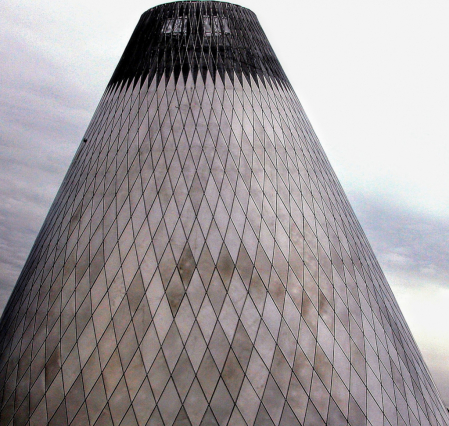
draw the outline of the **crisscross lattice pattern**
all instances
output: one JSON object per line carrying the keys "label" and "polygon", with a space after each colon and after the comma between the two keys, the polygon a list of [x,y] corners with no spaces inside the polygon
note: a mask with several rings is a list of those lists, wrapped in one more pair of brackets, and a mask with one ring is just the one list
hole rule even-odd
{"label": "crisscross lattice pattern", "polygon": [[[181,72],[151,72],[143,66],[133,76],[130,63],[122,73],[123,59],[96,112],[29,257],[2,319],[0,369],[1,425],[286,425],[358,425],[448,425],[447,416],[425,365],[367,241],[297,99],[277,62],[278,74],[241,63],[235,71],[217,65],[211,72],[192,56]],[[173,20],[157,27],[162,35],[191,37],[190,26],[184,34],[185,16],[197,16],[198,5],[194,2],[156,8],[159,15]],[[236,16],[244,12],[236,6],[214,3],[219,12],[210,12],[213,33],[214,14],[224,21],[216,40],[242,28]],[[248,50],[269,52],[270,45],[254,46],[247,36]],[[171,52],[166,44],[159,60]]]}

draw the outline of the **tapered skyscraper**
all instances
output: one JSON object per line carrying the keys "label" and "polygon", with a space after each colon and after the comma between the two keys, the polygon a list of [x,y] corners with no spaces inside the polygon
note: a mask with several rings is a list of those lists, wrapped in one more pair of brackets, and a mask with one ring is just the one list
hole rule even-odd
{"label": "tapered skyscraper", "polygon": [[0,425],[238,425],[344,425],[358,426],[449,425],[449,419],[426,367],[369,244],[296,97],[253,12],[225,2],[174,2],[148,10],[142,17],[114,73],[33,248],[4,313],[0,327]]}

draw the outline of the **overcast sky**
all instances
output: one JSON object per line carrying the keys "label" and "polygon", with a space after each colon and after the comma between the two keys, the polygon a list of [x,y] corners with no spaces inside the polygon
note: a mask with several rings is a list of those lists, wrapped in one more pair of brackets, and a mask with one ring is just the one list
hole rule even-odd
{"label": "overcast sky", "polygon": [[[449,407],[449,210],[449,83],[449,3],[445,0],[397,0],[365,2],[358,0],[279,0],[275,1],[246,0],[239,3],[256,13],[320,140],[365,230],[445,401]],[[135,0],[120,2],[66,0],[62,2],[3,0],[0,18],[0,271],[0,311],[4,306],[71,160],[112,73],[141,14],[158,2]]]}

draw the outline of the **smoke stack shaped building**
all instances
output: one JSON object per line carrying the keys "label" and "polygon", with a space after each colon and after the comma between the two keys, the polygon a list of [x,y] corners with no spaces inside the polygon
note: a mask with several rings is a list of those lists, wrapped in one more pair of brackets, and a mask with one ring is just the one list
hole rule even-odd
{"label": "smoke stack shaped building", "polygon": [[364,234],[298,100],[253,12],[229,3],[192,1],[165,4],[144,13],[109,83],[5,309],[0,326],[0,425],[253,425],[362,426],[449,425],[449,419],[417,347]]}

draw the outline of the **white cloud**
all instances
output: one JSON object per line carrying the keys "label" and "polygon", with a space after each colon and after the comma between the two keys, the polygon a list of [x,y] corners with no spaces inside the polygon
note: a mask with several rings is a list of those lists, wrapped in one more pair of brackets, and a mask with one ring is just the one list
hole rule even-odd
{"label": "white cloud", "polygon": [[449,407],[449,365],[448,361],[449,343],[448,327],[449,323],[449,293],[448,282],[430,281],[423,282],[412,274],[408,275],[387,271],[391,286],[414,337],[433,376],[435,382],[440,391],[445,404]]}

